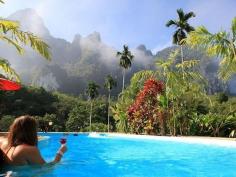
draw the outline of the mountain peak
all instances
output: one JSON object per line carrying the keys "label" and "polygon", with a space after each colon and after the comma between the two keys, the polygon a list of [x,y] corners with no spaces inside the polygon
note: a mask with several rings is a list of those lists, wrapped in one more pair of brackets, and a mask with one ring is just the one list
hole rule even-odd
{"label": "mountain peak", "polygon": [[80,34],[76,34],[74,37],[73,41],[71,42],[74,43],[80,43],[81,38],[82,38]]}
{"label": "mountain peak", "polygon": [[86,38],[94,42],[101,42],[101,38],[100,33],[95,31],[95,32],[92,33],[87,36]]}
{"label": "mountain peak", "polygon": [[35,34],[40,36],[41,37],[49,36],[50,35],[49,31],[45,26],[43,20],[39,15],[36,10],[29,8],[21,10],[20,10],[12,14],[8,17],[8,19],[18,21],[20,22],[21,29],[25,31],[29,31],[34,33]]}
{"label": "mountain peak", "polygon": [[151,51],[152,50],[147,50],[146,46],[144,44],[140,44],[142,45],[139,45],[136,49],[144,52],[146,54],[144,55],[152,56],[153,55]]}
{"label": "mountain peak", "polygon": [[145,45],[143,44],[140,45],[136,48],[139,50],[146,51],[147,50]]}

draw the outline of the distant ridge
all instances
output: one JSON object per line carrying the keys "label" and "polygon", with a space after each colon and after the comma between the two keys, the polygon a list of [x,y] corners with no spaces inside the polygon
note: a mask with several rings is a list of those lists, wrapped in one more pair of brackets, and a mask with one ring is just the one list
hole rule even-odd
{"label": "distant ridge", "polygon": [[[53,37],[45,25],[42,18],[38,15],[36,11],[32,9],[24,9],[14,13],[8,17],[8,19],[20,21],[23,30],[29,31],[33,32],[41,37],[50,45],[52,54],[52,61],[50,62],[44,60],[38,55],[27,48],[26,56],[19,56],[14,49],[0,42],[0,48],[1,56],[9,59],[12,65],[20,75],[24,83],[30,85],[41,86],[48,90],[56,90],[67,93],[74,94],[83,94],[89,80],[94,80],[101,86],[100,93],[105,94],[106,92],[103,88],[104,79],[107,74],[112,74],[118,81],[118,87],[112,92],[116,96],[121,90],[121,70],[119,66],[119,60],[116,56],[116,49],[104,43],[99,32],[94,32],[84,37],[79,34],[75,35],[73,41],[69,42],[65,39]],[[185,58],[196,59],[202,60],[198,70],[209,79],[210,86],[209,93],[227,90],[229,88],[231,93],[236,94],[236,82],[232,81],[226,86],[221,83],[217,78],[218,61],[214,60],[210,60],[203,52],[184,48]],[[168,47],[160,51],[159,50],[155,56],[143,43],[131,50],[135,57],[131,69],[128,71],[126,79],[126,85],[128,84],[131,77],[135,72],[146,69],[155,69],[155,61],[159,58],[167,58],[171,51],[177,50],[177,46]]]}

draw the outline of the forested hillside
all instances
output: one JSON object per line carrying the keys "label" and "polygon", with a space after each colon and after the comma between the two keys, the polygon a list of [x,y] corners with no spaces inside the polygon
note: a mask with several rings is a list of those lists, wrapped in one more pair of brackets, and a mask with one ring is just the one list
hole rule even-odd
{"label": "forested hillside", "polygon": [[[21,56],[17,55],[15,49],[0,43],[0,51],[2,56],[9,59],[9,61],[19,74],[24,84],[35,86],[40,86],[49,91],[55,90],[66,93],[75,94],[83,94],[89,80],[92,80],[98,83],[101,87],[99,91],[102,95],[106,92],[103,88],[105,75],[111,74],[118,82],[117,86],[111,94],[116,95],[121,92],[122,78],[122,71],[119,65],[119,60],[116,56],[117,49],[105,44],[103,42],[99,33],[95,32],[85,37],[78,34],[74,37],[73,41],[69,42],[63,39],[57,38],[52,36],[42,20],[33,9],[26,9],[17,12],[7,17],[10,19],[20,21],[21,25],[24,30],[30,31],[40,36],[48,43],[51,48],[52,56],[52,61],[48,61],[40,59],[40,56],[27,48],[26,55]],[[206,77],[209,83],[207,90],[209,94],[221,91],[235,93],[234,88],[235,84],[232,80],[229,85],[228,83],[222,84],[217,78],[217,74],[218,64],[217,59],[213,60],[206,56],[203,52],[192,50],[185,48],[184,51],[185,55],[185,59],[196,59],[201,60],[200,64],[198,68],[202,74]],[[155,69],[155,63],[158,58],[166,58],[176,47],[170,47],[158,52],[157,54],[153,54],[150,50],[146,49],[145,45],[141,45],[136,48],[130,49],[134,56],[134,61],[131,68],[128,70],[126,78],[126,84],[127,86],[131,77],[135,72],[146,69]]]}

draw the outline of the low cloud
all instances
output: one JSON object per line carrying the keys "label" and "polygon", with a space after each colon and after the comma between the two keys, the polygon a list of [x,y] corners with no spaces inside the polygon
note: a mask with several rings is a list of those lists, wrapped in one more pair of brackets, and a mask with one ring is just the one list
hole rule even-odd
{"label": "low cloud", "polygon": [[161,44],[156,46],[153,50],[152,48],[152,52],[154,55],[158,52],[168,47],[172,46],[172,42],[170,41],[166,43],[161,45]]}

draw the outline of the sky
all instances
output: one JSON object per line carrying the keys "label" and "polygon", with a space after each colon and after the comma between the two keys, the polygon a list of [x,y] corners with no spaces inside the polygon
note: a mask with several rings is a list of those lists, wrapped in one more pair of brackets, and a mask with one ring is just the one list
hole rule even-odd
{"label": "sky", "polygon": [[236,0],[5,0],[5,4],[1,5],[0,16],[2,17],[6,17],[18,10],[29,8],[34,8],[42,18],[46,26],[54,37],[57,37],[72,41],[75,35],[79,34],[85,37],[95,31],[100,33],[103,42],[118,49],[122,47],[123,44],[127,44],[132,48],[137,46],[143,44],[149,49],[155,52],[171,45],[172,39],[172,35],[175,29],[174,27],[167,28],[165,25],[168,20],[177,18],[176,9],[181,8],[186,12],[193,11],[197,16],[189,21],[189,23],[194,26],[205,25],[211,32],[216,32],[223,29],[229,30],[231,22],[233,17],[236,17]]}

